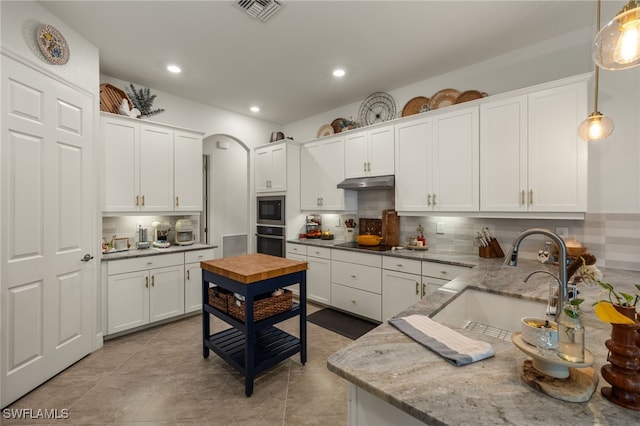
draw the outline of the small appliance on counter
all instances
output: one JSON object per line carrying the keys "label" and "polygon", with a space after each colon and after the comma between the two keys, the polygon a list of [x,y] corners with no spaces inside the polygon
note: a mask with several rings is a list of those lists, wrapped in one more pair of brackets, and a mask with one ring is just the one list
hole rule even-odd
{"label": "small appliance on counter", "polygon": [[176,221],[175,230],[175,241],[176,245],[190,245],[194,243],[193,229],[193,225],[190,219],[180,219]]}
{"label": "small appliance on counter", "polygon": [[169,223],[165,221],[156,221],[151,225],[154,229],[154,237],[153,246],[160,248],[166,248],[170,247],[170,243],[168,240],[168,233],[171,228]]}
{"label": "small appliance on counter", "polygon": [[136,244],[137,249],[145,249],[150,248],[150,243],[147,238],[147,229],[142,227],[141,224],[138,229],[138,241]]}
{"label": "small appliance on counter", "polygon": [[322,234],[322,216],[320,215],[313,214],[306,217],[306,230],[307,238],[321,238]]}

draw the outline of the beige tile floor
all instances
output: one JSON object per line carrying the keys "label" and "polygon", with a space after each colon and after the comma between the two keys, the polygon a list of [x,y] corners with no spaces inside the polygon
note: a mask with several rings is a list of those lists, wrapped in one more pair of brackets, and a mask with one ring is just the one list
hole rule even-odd
{"label": "beige tile floor", "polygon": [[[326,369],[326,360],[329,355],[348,344],[352,340],[307,322],[308,344],[308,359],[306,365],[301,365],[299,354],[292,357],[258,376],[254,383],[254,394],[245,398],[243,377],[213,353],[206,360],[202,356],[201,331],[201,316],[198,315],[104,342],[104,347],[81,360],[11,405],[8,409],[47,409],[68,410],[68,418],[55,420],[19,420],[0,417],[0,425],[36,425],[51,424],[143,426],[164,425],[245,425],[250,426],[293,425],[346,425],[346,382]],[[298,318],[293,318],[279,324],[281,329],[298,336]],[[214,332],[228,327],[224,322],[212,317],[210,329]],[[308,304],[309,313],[319,309],[316,305]]]}

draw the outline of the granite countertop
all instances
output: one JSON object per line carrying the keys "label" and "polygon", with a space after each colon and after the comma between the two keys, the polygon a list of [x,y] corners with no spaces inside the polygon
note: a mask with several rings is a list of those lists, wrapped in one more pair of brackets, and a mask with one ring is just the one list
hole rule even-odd
{"label": "granite countertop", "polygon": [[330,248],[376,255],[383,255],[418,260],[423,260],[438,263],[442,263],[461,266],[472,267],[478,265],[480,259],[477,255],[464,254],[460,254],[448,251],[440,251],[431,249],[427,250],[412,250],[404,248],[399,250],[375,251],[365,249],[348,247],[337,246],[346,241],[342,240],[301,239],[300,239],[286,241],[289,243],[301,244],[303,245],[325,247]]}
{"label": "granite countertop", "polygon": [[[528,356],[508,341],[455,328],[461,334],[491,343],[497,352],[494,357],[461,367],[456,367],[414,341],[389,324],[384,323],[329,357],[327,363],[328,369],[377,397],[428,424],[456,425],[460,424],[489,425],[503,424],[514,425],[543,425],[551,424],[574,425],[598,424],[605,425],[640,424],[640,413],[620,407],[604,399],[600,393],[600,387],[610,386],[601,376],[596,391],[588,402],[582,403],[565,402],[535,391],[519,378],[519,368]],[[545,274],[534,275],[527,284],[522,281],[530,272],[542,269],[557,273],[557,267],[523,259],[519,260],[517,268],[504,265],[502,259],[486,259],[470,256],[421,252],[407,255],[425,260],[476,266],[444,286],[457,291],[473,287],[506,293],[517,297],[546,301],[550,277]],[[585,346],[594,355],[596,372],[606,363],[607,350],[603,343],[610,337],[610,325],[601,322],[594,316],[592,303],[598,298],[599,289],[579,284],[580,296],[586,300],[581,306],[581,318],[586,330]],[[415,314],[432,315],[438,312],[456,293],[439,291],[407,309],[397,316]],[[640,282],[640,272],[627,271],[602,268],[604,280],[632,293],[632,284]],[[404,251],[396,252],[384,252],[384,255],[407,256]]]}
{"label": "granite countertop", "polygon": [[198,250],[217,248],[217,245],[211,245],[200,243],[192,243],[194,244],[181,246],[179,245],[172,245],[166,248],[157,248],[151,247],[147,249],[132,249],[123,251],[108,253],[102,253],[101,261],[107,261],[141,257],[184,252]]}

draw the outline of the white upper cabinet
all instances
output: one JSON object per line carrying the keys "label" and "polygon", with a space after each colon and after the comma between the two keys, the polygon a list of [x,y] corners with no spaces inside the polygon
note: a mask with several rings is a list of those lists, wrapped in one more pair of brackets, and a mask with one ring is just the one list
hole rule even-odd
{"label": "white upper cabinet", "polygon": [[144,211],[151,212],[198,211],[202,209],[202,137],[200,133],[179,130],[159,124],[140,122],[133,119],[110,114],[101,113],[101,135],[103,151],[103,212],[129,212]]}
{"label": "white upper cabinet", "polygon": [[369,176],[394,175],[394,126],[376,127],[375,129],[351,132],[345,135],[345,178],[353,178]]}
{"label": "white upper cabinet", "polygon": [[337,184],[344,180],[344,140],[343,136],[338,136],[304,144],[301,148],[300,156],[301,192],[300,196],[301,204],[301,210],[350,211],[355,209],[357,200],[355,192],[337,188]]}
{"label": "white upper cabinet", "polygon": [[586,81],[579,82],[481,104],[481,210],[485,212],[520,212],[571,213],[586,211],[587,186],[587,144],[580,140],[576,130],[581,120],[587,116]]}
{"label": "white upper cabinet", "polygon": [[261,147],[255,149],[256,159],[256,192],[261,193],[286,191],[287,150],[287,146],[285,142]]}
{"label": "white upper cabinet", "polygon": [[512,98],[485,103],[480,106],[480,169],[481,195],[481,211],[516,212],[527,211],[527,207],[525,195],[528,191],[527,174],[527,96],[523,95]]}
{"label": "white upper cabinet", "polygon": [[103,211],[120,212],[134,211],[139,210],[140,199],[139,190],[139,158],[140,154],[139,143],[139,127],[136,123],[116,118],[102,116],[101,125],[101,134],[103,153],[103,188],[104,200]]}
{"label": "white upper cabinet", "polygon": [[173,210],[173,137],[173,130],[160,126],[140,124],[140,199],[139,208],[144,211],[169,211]]}
{"label": "white upper cabinet", "polygon": [[203,202],[203,169],[202,164],[203,148],[202,137],[200,134],[176,130],[174,134],[174,211],[198,211],[202,210]]}
{"label": "white upper cabinet", "polygon": [[396,124],[395,172],[395,192],[396,210],[403,212],[425,212],[432,211],[455,212],[477,212],[479,207],[479,137],[478,133],[479,119],[478,107],[472,107]]}
{"label": "white upper cabinet", "polygon": [[587,117],[587,81],[536,92],[528,96],[528,195],[527,199],[529,212],[586,212],[587,198],[588,144],[580,139],[576,132],[581,121]]}

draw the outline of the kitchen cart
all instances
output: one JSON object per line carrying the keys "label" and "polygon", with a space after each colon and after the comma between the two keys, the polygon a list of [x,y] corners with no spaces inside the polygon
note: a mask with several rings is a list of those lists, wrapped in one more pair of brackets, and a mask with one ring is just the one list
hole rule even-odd
{"label": "kitchen cart", "polygon": [[[245,376],[245,391],[247,397],[253,393],[253,383],[256,375],[299,352],[302,365],[306,363],[306,275],[307,263],[279,257],[256,253],[201,262],[203,310],[202,325],[203,329],[203,357],[207,358],[211,349]],[[254,321],[254,303],[258,297],[295,284],[299,284],[299,303],[293,303],[290,309],[258,321]],[[220,288],[244,297],[244,321],[237,318],[209,304],[209,282]],[[293,336],[277,328],[275,324],[299,315],[299,337]],[[209,315],[214,315],[232,326],[232,328],[210,335]]]}

